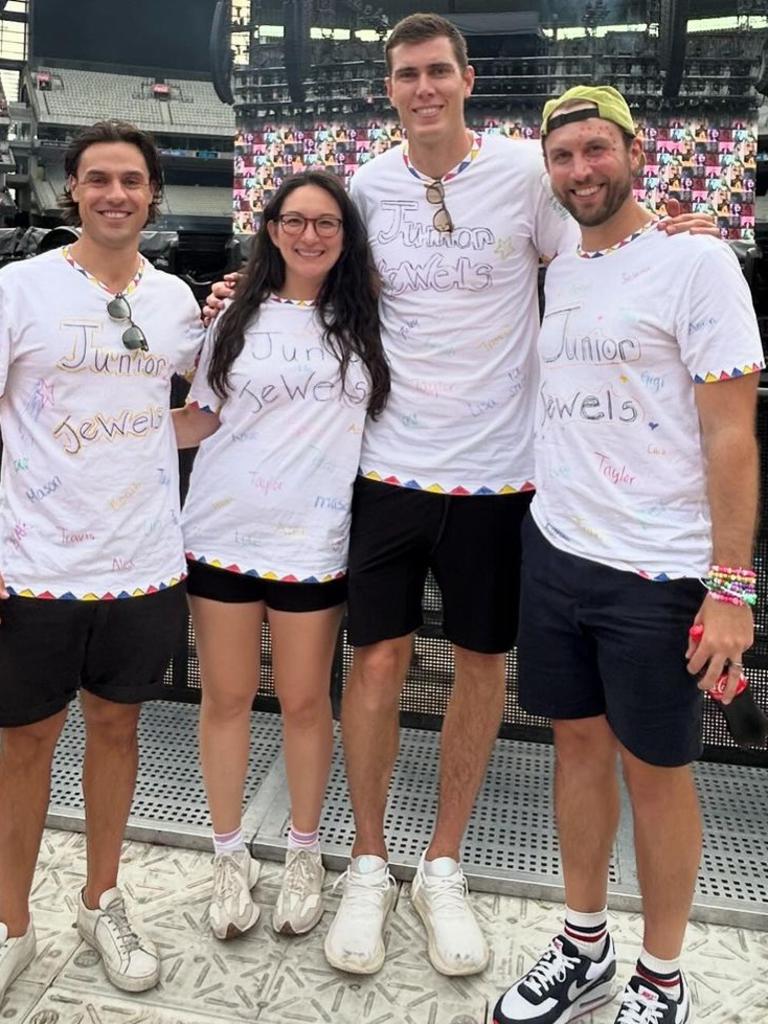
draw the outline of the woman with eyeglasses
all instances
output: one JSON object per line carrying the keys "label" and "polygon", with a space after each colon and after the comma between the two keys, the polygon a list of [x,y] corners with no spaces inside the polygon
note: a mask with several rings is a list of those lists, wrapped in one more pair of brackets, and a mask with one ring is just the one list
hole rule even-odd
{"label": "woman with eyeglasses", "polygon": [[284,753],[292,813],[284,878],[273,916],[273,928],[288,935],[308,932],[322,916],[321,888],[324,876],[317,831],[332,754],[332,721],[329,694],[330,669],[346,596],[346,567],[351,501],[365,418],[380,413],[389,391],[389,374],[379,338],[376,273],[361,220],[337,177],[312,170],[287,179],[265,207],[250,259],[232,302],[208,333],[186,408],[173,413],[179,447],[200,445],[182,518],[189,567],[188,588],[202,678],[200,739],[201,759],[214,830],[214,885],[209,917],[215,936],[226,939],[252,928],[260,912],[250,893],[259,873],[243,842],[241,813],[249,753],[251,705],[259,685],[262,621],[270,625],[274,680],[283,715]]}

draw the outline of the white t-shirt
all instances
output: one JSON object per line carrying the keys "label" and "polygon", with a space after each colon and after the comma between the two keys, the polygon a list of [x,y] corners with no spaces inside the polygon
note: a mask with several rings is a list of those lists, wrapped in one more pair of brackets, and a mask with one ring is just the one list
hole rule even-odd
{"label": "white t-shirt", "polygon": [[426,200],[425,178],[409,164],[405,145],[388,151],[359,170],[352,180],[351,193],[361,211],[384,286],[380,305],[383,344],[391,366],[392,391],[381,419],[367,424],[360,471],[371,479],[440,492],[463,494],[507,493],[531,488],[533,475],[532,420],[535,398],[535,340],[538,327],[537,272],[540,254],[548,258],[579,236],[575,223],[551,195],[539,144],[490,135],[476,137],[472,153],[444,178],[445,204],[455,226],[452,234],[441,234],[431,225],[437,208]]}
{"label": "white t-shirt", "polygon": [[183,514],[183,529],[188,558],[232,571],[284,582],[326,582],[346,573],[352,488],[356,476],[369,394],[368,376],[360,359],[351,359],[342,391],[337,360],[322,342],[322,330],[312,303],[295,303],[273,298],[264,303],[246,331],[244,348],[230,370],[230,393],[224,402],[210,388],[207,378],[216,329],[210,330],[187,402],[219,413],[221,427],[200,445]]}
{"label": "white t-shirt", "polygon": [[764,366],[759,334],[749,292],[733,253],[717,239],[687,234],[670,237],[651,226],[626,244],[589,259],[572,250],[559,256],[547,270],[546,311],[539,342],[541,376],[536,414],[536,494],[531,508],[536,523],[554,546],[578,556],[655,579],[705,576],[711,560],[711,526],[695,387],[757,371]]}
{"label": "white t-shirt", "polygon": [[63,249],[5,267],[0,274],[0,428],[4,443],[0,492],[0,569],[11,593],[29,597],[99,599],[138,596],[178,583],[185,570],[179,512],[177,455],[169,415],[171,374],[190,370],[203,338],[198,306],[188,286],[142,259],[139,273],[126,291],[134,322],[144,331],[150,351],[129,353],[120,340],[129,323],[112,321],[105,310],[113,294],[71,260]]}

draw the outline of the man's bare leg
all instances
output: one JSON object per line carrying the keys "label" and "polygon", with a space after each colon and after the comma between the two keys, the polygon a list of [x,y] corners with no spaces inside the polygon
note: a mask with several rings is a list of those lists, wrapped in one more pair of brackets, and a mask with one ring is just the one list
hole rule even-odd
{"label": "man's bare leg", "polygon": [[609,864],[619,820],[620,808],[617,759],[618,744],[605,716],[554,722],[555,754],[555,809],[567,904],[570,909],[583,913],[596,913],[606,906]]}
{"label": "man's bare leg", "polygon": [[455,683],[442,728],[441,743],[439,802],[436,828],[426,856],[430,860],[446,856],[458,861],[463,837],[479,789],[484,777],[502,717],[505,692],[505,655],[475,653],[460,647],[454,647],[455,667]]}
{"label": "man's bare leg", "polygon": [[7,925],[9,937],[24,936],[29,924],[29,897],[49,803],[51,767],[53,754],[67,715],[66,709],[42,721],[29,725],[3,729],[0,735],[0,871],[0,920]]}
{"label": "man's bare leg", "polygon": [[399,700],[411,657],[412,635],[356,648],[350,676],[345,689],[342,710],[342,731],[349,788],[355,819],[356,833],[352,855],[371,854],[387,858],[386,842],[384,835],[384,819],[389,785],[399,746]]}
{"label": "man's bare leg", "polygon": [[124,833],[134,793],[138,764],[138,746],[137,727],[142,705],[114,703],[82,690],[81,700],[86,729],[86,740],[83,779],[86,819],[87,865],[87,880],[84,892],[85,906],[92,910],[98,908],[100,895],[117,885],[118,872]]}
{"label": "man's bare leg", "polygon": [[690,766],[660,767],[644,763],[622,747],[621,756],[633,811],[637,874],[643,902],[644,924],[644,948],[653,956],[666,961],[676,960],[680,954],[687,925],[701,856],[702,830],[698,799]]}

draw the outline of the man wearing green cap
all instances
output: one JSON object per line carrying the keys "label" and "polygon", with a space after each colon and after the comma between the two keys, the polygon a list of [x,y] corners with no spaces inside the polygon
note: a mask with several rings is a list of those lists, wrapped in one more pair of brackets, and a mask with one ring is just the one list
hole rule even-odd
{"label": "man wearing green cap", "polygon": [[521,704],[528,712],[553,719],[556,755],[555,802],[566,895],[565,926],[532,968],[505,993],[494,1010],[494,1024],[565,1024],[613,998],[616,956],[607,921],[607,875],[620,812],[616,760],[619,755],[632,806],[638,879],[644,903],[643,949],[624,992],[616,1024],[690,1024],[694,1012],[679,960],[701,854],[701,822],[690,764],[701,752],[702,691],[723,680],[725,702],[731,701],[742,676],[742,654],[753,642],[754,573],[751,564],[757,505],[758,459],[754,428],[758,374],[764,360],[749,291],[732,252],[712,237],[660,234],[650,213],[632,198],[632,179],[644,159],[627,104],[614,88],[576,87],[545,106],[542,127],[544,154],[553,193],[581,226],[581,245],[558,255],[546,274],[546,309],[539,340],[539,381],[535,444],[537,490],[525,527],[518,657]]}

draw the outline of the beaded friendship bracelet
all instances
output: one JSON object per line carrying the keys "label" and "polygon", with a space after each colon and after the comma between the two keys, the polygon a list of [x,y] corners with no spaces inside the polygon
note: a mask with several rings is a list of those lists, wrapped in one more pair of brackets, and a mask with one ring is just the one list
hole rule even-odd
{"label": "beaded friendship bracelet", "polygon": [[754,570],[742,567],[728,567],[714,564],[710,569],[709,575],[702,581],[712,598],[719,601],[736,605],[755,605],[757,600],[756,587],[756,574]]}

